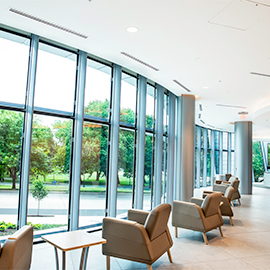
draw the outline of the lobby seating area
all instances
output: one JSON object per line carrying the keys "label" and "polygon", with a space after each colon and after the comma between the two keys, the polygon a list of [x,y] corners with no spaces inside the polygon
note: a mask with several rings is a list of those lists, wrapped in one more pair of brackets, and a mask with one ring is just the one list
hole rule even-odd
{"label": "lobby seating area", "polygon": [[[270,204],[270,189],[259,187],[253,187],[253,195],[242,195],[242,205],[237,205],[233,208],[234,214],[234,222],[235,226],[231,226],[229,219],[224,219],[224,224],[222,228],[225,237],[221,237],[218,230],[214,230],[207,233],[209,245],[205,245],[202,234],[199,232],[178,228],[178,238],[174,237],[174,229],[171,224],[171,218],[168,223],[170,232],[172,236],[173,244],[171,251],[173,263],[169,262],[168,257],[166,253],[162,256],[152,265],[153,269],[163,270],[190,269],[263,269],[269,269],[270,261],[270,229],[269,225],[270,219],[270,212],[265,211],[265,205]],[[33,245],[32,265],[30,270],[50,270],[55,269],[54,252],[52,246],[46,243]],[[87,269],[89,270],[93,269],[97,270],[106,269],[106,256],[102,255],[102,247],[99,245],[89,249]],[[111,257],[111,269],[117,270],[140,269],[148,269],[145,264]],[[74,270],[78,268],[80,257],[80,251],[72,251],[67,253],[67,270]],[[194,190],[194,197],[202,198],[202,195],[205,188]],[[101,237],[101,230],[94,233]]]}

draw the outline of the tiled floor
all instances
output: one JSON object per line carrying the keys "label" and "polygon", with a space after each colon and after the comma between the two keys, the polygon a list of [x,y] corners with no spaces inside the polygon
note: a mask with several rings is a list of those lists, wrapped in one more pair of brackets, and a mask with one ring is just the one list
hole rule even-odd
{"label": "tiled floor", "polygon": [[[225,217],[223,228],[224,238],[221,237],[218,230],[207,233],[209,245],[205,245],[201,233],[183,229],[178,229],[178,238],[174,238],[174,228],[170,227],[171,232],[174,244],[171,250],[172,256],[174,262],[170,264],[166,254],[153,264],[153,269],[163,270],[190,269],[238,269],[242,270],[255,269],[270,269],[270,189],[258,187],[253,187],[253,195],[242,195],[242,205],[236,205],[233,209],[235,215],[233,219],[236,226],[231,226],[228,218]],[[31,270],[55,270],[54,248],[47,243],[43,244],[34,245]],[[101,252],[101,246],[96,246],[89,249],[87,269],[92,270],[106,269],[105,257]],[[124,260],[111,258],[111,270],[142,269],[147,270],[146,264],[136,263]],[[67,270],[79,269],[80,252],[78,251],[67,252]],[[195,195],[200,196],[203,190],[196,190]],[[102,233],[97,232],[98,236]]]}

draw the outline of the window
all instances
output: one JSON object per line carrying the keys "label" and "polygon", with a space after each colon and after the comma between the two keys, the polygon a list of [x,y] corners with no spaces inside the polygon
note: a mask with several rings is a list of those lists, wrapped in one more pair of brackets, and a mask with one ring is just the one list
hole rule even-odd
{"label": "window", "polygon": [[96,117],[106,119],[108,119],[109,115],[110,103],[111,79],[111,67],[105,65],[95,61],[88,59],[87,60],[86,82],[85,95],[85,103],[84,114],[89,115],[96,118]]}
{"label": "window", "polygon": [[127,213],[128,209],[132,208],[133,198],[133,190],[134,168],[134,131],[132,130],[120,129],[119,134],[119,138],[118,171],[118,176],[117,183],[118,181],[117,193],[118,191],[117,200],[117,215]]}
{"label": "window", "polygon": [[90,226],[94,224],[101,223],[104,216],[105,216],[106,190],[108,151],[107,147],[108,139],[108,126],[86,122],[84,121],[82,146],[81,167],[81,184],[79,224],[80,227],[86,226]]}
{"label": "window", "polygon": [[122,72],[121,93],[121,97],[120,118],[120,122],[126,123],[126,124],[134,126],[135,124],[136,103],[136,87],[137,79],[134,77],[129,75],[129,74]]}
{"label": "window", "polygon": [[24,105],[25,101],[26,88],[27,80],[28,62],[29,52],[29,46],[30,42],[29,39],[8,33],[6,32],[0,31],[0,72],[1,76],[0,85],[0,101],[4,102],[13,103]]}
{"label": "window", "polygon": [[55,47],[40,43],[39,46],[37,68],[36,78],[35,97],[35,108],[37,107],[60,111],[73,112],[74,106],[75,81],[76,75],[76,55],[68,51],[63,50]]}
{"label": "window", "polygon": [[72,121],[56,117],[36,115],[34,115],[32,133],[31,149],[30,168],[30,176],[28,206],[28,214],[27,223],[38,224],[38,228],[33,229],[48,229],[58,227],[66,230],[68,221],[69,192],[71,142],[72,126]]}
{"label": "window", "polygon": [[[4,221],[4,224],[0,224],[6,227],[10,232],[2,232],[0,229],[0,235],[10,234],[14,233],[10,229],[16,230],[17,220],[19,193],[20,174],[21,162],[22,142],[22,138],[24,117],[23,113],[4,110],[0,110],[0,195],[0,210],[1,208],[0,221]],[[8,191],[12,190],[12,192]]]}

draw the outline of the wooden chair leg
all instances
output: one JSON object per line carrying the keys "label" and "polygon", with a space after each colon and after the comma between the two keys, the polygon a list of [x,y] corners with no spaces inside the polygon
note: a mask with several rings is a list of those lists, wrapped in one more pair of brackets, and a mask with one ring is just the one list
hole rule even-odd
{"label": "wooden chair leg", "polygon": [[222,237],[224,237],[222,230],[221,226],[220,228],[219,226],[219,230]]}
{"label": "wooden chair leg", "polygon": [[170,250],[167,251],[167,252],[170,263],[174,263],[173,262]]}
{"label": "wooden chair leg", "polygon": [[106,269],[109,270],[110,270],[110,256],[106,256]]}
{"label": "wooden chair leg", "polygon": [[241,202],[239,198],[238,197],[238,201],[241,206]]}
{"label": "wooden chair leg", "polygon": [[232,200],[231,203],[232,207],[234,207],[234,204]]}
{"label": "wooden chair leg", "polygon": [[230,218],[230,222],[233,227],[234,225],[234,221],[233,223],[232,217],[228,217]]}
{"label": "wooden chair leg", "polygon": [[177,238],[178,237],[177,228],[176,226],[175,228],[175,237]]}
{"label": "wooden chair leg", "polygon": [[147,265],[147,269],[150,270],[152,270],[152,266],[151,265]]}
{"label": "wooden chair leg", "polygon": [[207,237],[205,233],[201,233],[203,234],[203,238],[206,245],[208,245],[208,242]]}

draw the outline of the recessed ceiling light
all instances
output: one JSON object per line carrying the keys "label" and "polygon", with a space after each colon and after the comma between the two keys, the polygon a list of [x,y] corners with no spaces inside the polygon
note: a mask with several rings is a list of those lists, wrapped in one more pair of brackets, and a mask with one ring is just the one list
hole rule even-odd
{"label": "recessed ceiling light", "polygon": [[133,33],[137,32],[139,29],[136,27],[128,27],[127,30],[128,32]]}
{"label": "recessed ceiling light", "polygon": [[209,87],[208,86],[204,86],[203,89],[208,89]]}

